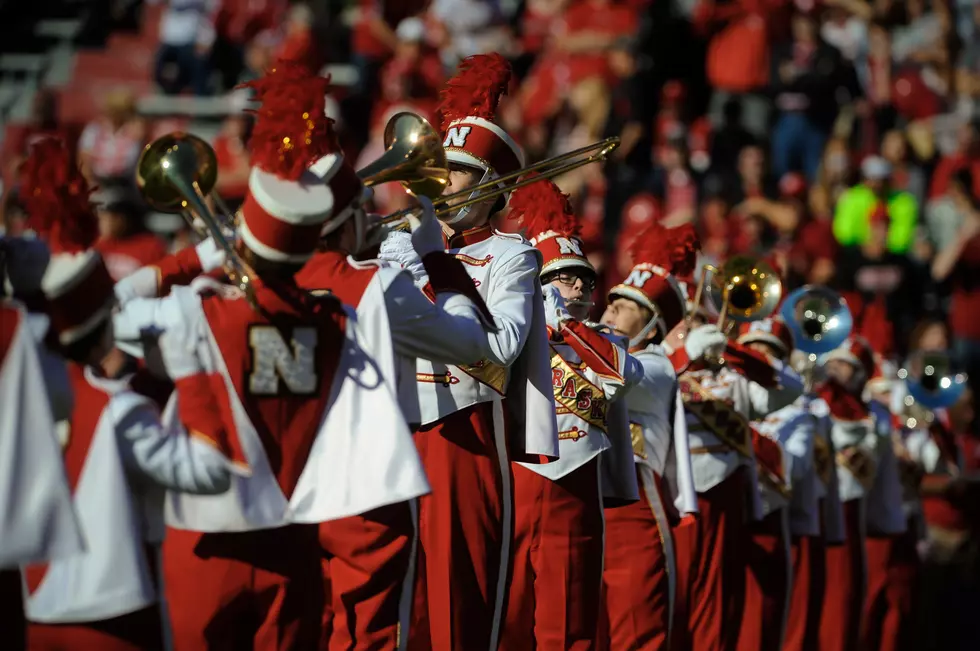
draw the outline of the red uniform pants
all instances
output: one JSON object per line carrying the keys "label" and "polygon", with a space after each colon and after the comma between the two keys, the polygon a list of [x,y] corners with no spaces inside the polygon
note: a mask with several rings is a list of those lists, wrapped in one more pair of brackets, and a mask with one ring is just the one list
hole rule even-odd
{"label": "red uniform pants", "polygon": [[515,518],[512,579],[509,587],[506,618],[499,648],[503,651],[525,651],[529,649],[565,651],[593,649],[595,643],[597,622],[599,616],[603,565],[603,510],[598,479],[598,457],[559,480],[551,480],[517,464],[513,465]]}
{"label": "red uniform pants", "polygon": [[393,650],[397,648],[401,623],[408,625],[407,619],[400,621],[399,605],[406,575],[409,568],[414,530],[411,511],[407,501],[376,509],[365,514],[319,524],[319,536],[323,551],[325,598],[321,650],[326,651],[346,651],[358,649]]}
{"label": "red uniform pants", "polygon": [[820,651],[857,651],[859,647],[861,615],[867,586],[865,557],[864,512],[861,498],[842,503],[846,538],[842,545],[828,545],[826,551],[826,586],[820,630]]}
{"label": "red uniform pants", "polygon": [[242,648],[257,651],[288,651],[318,648],[324,608],[324,587],[317,525],[292,525],[280,528],[234,533],[202,533],[168,528],[163,545],[164,586],[172,630],[174,651],[237,651]]}
{"label": "red uniform pants", "polygon": [[678,541],[677,548],[679,603],[687,605],[687,641],[682,640],[683,631],[674,630],[671,636],[679,642],[677,647],[697,651],[732,651],[737,648],[744,592],[746,559],[744,527],[747,519],[747,492],[748,470],[740,467],[727,478],[707,492],[698,494],[699,516],[688,533],[686,542]]}
{"label": "red uniform pants", "polygon": [[[409,650],[467,651],[487,648],[503,618],[503,595],[497,595],[506,585],[509,550],[503,550],[506,542],[509,546],[510,532],[504,533],[505,522],[509,530],[512,520],[510,496],[512,477],[505,450],[499,449],[494,428],[494,409],[501,409],[500,403],[481,403],[462,410],[416,433],[415,440],[432,489],[431,493],[419,499],[419,544]],[[501,612],[497,611],[498,599],[501,603]]]}
{"label": "red uniform pants", "polygon": [[633,504],[605,510],[605,547],[603,576],[604,628],[608,628],[600,639],[601,648],[611,651],[664,651],[667,647],[670,616],[668,562],[664,548],[663,537],[672,535],[670,530],[661,528],[645,489],[658,487],[644,486],[642,477],[638,477],[640,488],[640,500]]}
{"label": "red uniform pants", "polygon": [[784,651],[819,651],[820,622],[824,597],[826,568],[825,547],[822,537],[797,536],[793,538],[791,544],[791,554],[793,570],[792,589],[789,614],[785,639],[783,647]]}
{"label": "red uniform pants", "polygon": [[161,612],[157,605],[107,620],[84,623],[60,624],[45,624],[30,622],[27,628],[27,650],[33,651],[162,651],[163,647]]}
{"label": "red uniform pants", "polygon": [[22,590],[21,576],[19,570],[2,570],[0,574],[0,625],[0,641],[3,641],[3,646],[11,651],[21,651],[25,648],[26,638],[26,624],[23,613]]}
{"label": "red uniform pants", "polygon": [[789,602],[790,563],[788,533],[786,526],[786,509],[778,509],[768,514],[762,521],[752,523],[746,526],[746,569],[744,609],[739,636],[738,651],[781,651],[783,639],[783,631],[786,620]]}
{"label": "red uniform pants", "polygon": [[908,648],[916,638],[914,627],[915,619],[913,600],[919,564],[914,527],[910,527],[906,533],[893,536],[868,534],[865,546],[867,555],[868,581],[868,592],[865,600],[862,627],[862,648],[868,651],[901,651]]}

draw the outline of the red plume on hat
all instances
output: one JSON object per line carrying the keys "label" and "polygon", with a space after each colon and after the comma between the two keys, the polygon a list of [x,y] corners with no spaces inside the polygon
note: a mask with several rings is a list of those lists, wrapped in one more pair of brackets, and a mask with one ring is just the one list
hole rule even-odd
{"label": "red plume on hat", "polygon": [[471,55],[460,63],[456,75],[449,80],[440,93],[440,104],[438,108],[444,132],[454,120],[470,117],[482,118],[494,122],[500,98],[506,93],[512,74],[511,66],[505,58],[497,53]]}
{"label": "red plume on hat", "polygon": [[326,155],[339,152],[339,144],[333,128],[333,120],[325,115],[329,79],[311,73],[305,65],[280,61],[275,68],[262,78],[243,85],[254,90],[262,106],[252,112],[258,117],[249,142],[252,165],[279,178],[296,181],[314,163]]}
{"label": "red plume on hat", "polygon": [[693,224],[688,223],[667,231],[667,256],[669,260],[670,270],[673,275],[679,279],[689,279],[693,274],[697,264],[697,256],[701,246],[699,238]]}
{"label": "red plume on hat", "polygon": [[33,145],[29,156],[21,168],[22,199],[28,215],[28,226],[47,242],[52,253],[75,253],[90,248],[98,237],[98,223],[90,199],[91,191],[77,164],[75,157],[61,139],[46,137]]}
{"label": "red plume on hat", "polygon": [[552,181],[543,178],[513,191],[509,202],[510,210],[508,219],[520,220],[527,236],[532,240],[549,231],[566,236],[577,236],[579,229],[579,224],[567,194],[563,193]]}
{"label": "red plume on hat", "polygon": [[573,267],[585,268],[594,274],[594,268],[585,256],[579,235],[580,225],[567,195],[550,180],[542,178],[517,189],[512,193],[508,218],[520,221],[530,242],[542,253],[542,276],[563,269]]}

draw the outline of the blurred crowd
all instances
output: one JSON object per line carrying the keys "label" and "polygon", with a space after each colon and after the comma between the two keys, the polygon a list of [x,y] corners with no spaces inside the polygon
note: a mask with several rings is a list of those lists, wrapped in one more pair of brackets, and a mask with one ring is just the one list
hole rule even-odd
{"label": "blurred crowd", "polygon": [[[964,369],[980,380],[980,4],[966,0],[355,0],[346,2],[267,0],[145,0],[160,13],[158,50],[153,75],[161,94],[225,95],[264,70],[284,49],[311,43],[322,64],[346,64],[357,71],[354,83],[335,87],[330,104],[348,153],[363,165],[381,155],[385,121],[397,111],[412,110],[434,121],[439,88],[462,56],[494,50],[510,58],[517,74],[499,115],[535,161],[615,135],[623,141],[606,165],[587,166],[558,180],[577,205],[590,258],[603,277],[596,293],[596,309],[602,312],[605,289],[620,281],[631,267],[627,245],[653,219],[671,226],[693,221],[701,235],[704,261],[719,264],[736,253],[762,257],[783,272],[787,290],[805,283],[827,284],[846,295],[857,328],[884,356],[901,360],[909,351],[930,347],[954,350]],[[146,208],[132,192],[134,168],[143,144],[170,125],[149,123],[138,114],[135,94],[123,88],[104,97],[104,114],[75,134],[60,123],[55,94],[40,90],[31,123],[16,143],[5,142],[4,178],[8,180],[34,138],[54,133],[75,140],[86,175],[99,185],[104,250],[113,272],[120,277],[189,240],[184,230],[161,237],[144,228]],[[219,168],[218,190],[233,206],[246,193],[249,116],[238,113],[226,117],[214,142]],[[377,189],[375,210],[387,214],[411,200],[396,184]],[[10,232],[23,227],[14,183],[6,183],[3,226]],[[967,415],[963,416],[964,454],[979,458]]]}

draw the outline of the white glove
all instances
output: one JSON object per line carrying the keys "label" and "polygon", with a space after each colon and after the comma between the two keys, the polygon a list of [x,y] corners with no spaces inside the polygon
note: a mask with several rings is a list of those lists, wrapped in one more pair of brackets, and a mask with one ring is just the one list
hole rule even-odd
{"label": "white glove", "polygon": [[225,251],[218,247],[212,237],[208,237],[194,247],[196,251],[204,273],[208,273],[224,266],[226,256]]}
{"label": "white glove", "polygon": [[542,285],[542,292],[544,300],[546,324],[553,329],[559,330],[564,322],[572,319],[566,308],[564,299],[561,294],[558,288],[550,284]]}
{"label": "white glove", "polygon": [[691,362],[709,356],[716,357],[722,353],[727,342],[727,337],[716,325],[706,324],[691,330],[686,339],[685,348]]}
{"label": "white glove", "polygon": [[431,200],[423,196],[418,197],[422,212],[417,216],[413,214],[408,216],[407,220],[411,228],[411,239],[414,249],[421,258],[430,253],[436,251],[445,251],[442,226],[436,217]]}
{"label": "white glove", "polygon": [[394,263],[410,272],[416,285],[423,284],[427,276],[420,256],[416,251],[412,243],[412,237],[410,233],[403,231],[393,231],[389,232],[381,245],[379,252],[379,259]]}

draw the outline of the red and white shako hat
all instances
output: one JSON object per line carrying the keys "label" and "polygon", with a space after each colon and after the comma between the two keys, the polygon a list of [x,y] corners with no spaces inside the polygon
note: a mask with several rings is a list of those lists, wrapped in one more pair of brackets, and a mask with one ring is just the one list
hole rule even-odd
{"label": "red and white shako hat", "polygon": [[524,153],[514,139],[496,123],[496,114],[500,97],[506,93],[512,74],[510,64],[499,53],[468,56],[459,64],[456,75],[449,80],[440,93],[439,111],[447,159],[452,162],[483,170],[486,179],[516,171],[524,166]]}
{"label": "red and white shako hat", "polygon": [[530,242],[542,255],[541,277],[559,270],[575,267],[586,269],[594,274],[595,269],[584,254],[582,242],[578,235],[580,225],[567,196],[550,180],[542,179],[517,189],[511,194],[509,219],[519,219]]}
{"label": "red and white shako hat", "polygon": [[874,375],[876,367],[875,353],[868,342],[863,337],[853,336],[847,339],[837,348],[826,354],[825,361],[838,360],[847,362],[854,366],[863,380],[867,381]]}
{"label": "red and white shako hat", "polygon": [[351,165],[345,160],[333,128],[333,120],[326,116],[326,96],[329,80],[313,73],[301,64],[280,60],[266,76],[246,85],[254,90],[261,107],[255,110],[257,120],[249,143],[252,167],[248,183],[248,191],[240,211],[239,236],[247,247],[265,260],[297,264],[305,262],[313,253],[320,237],[334,231],[354,214],[362,196],[363,186]]}
{"label": "red and white shako hat", "polygon": [[630,299],[653,312],[655,323],[663,334],[670,332],[686,316],[686,298],[675,276],[686,276],[692,272],[700,245],[694,228],[689,224],[673,229],[667,229],[658,223],[654,223],[638,235],[631,248],[633,267],[628,277],[609,291],[609,298],[622,297]]}
{"label": "red and white shako hat", "polygon": [[35,143],[22,170],[21,186],[23,200],[28,213],[29,225],[48,246],[50,257],[40,283],[40,288],[45,300],[45,310],[50,320],[51,331],[62,345],[68,345],[88,335],[109,318],[115,302],[114,283],[100,254],[92,248],[98,236],[98,222],[89,199],[90,190],[72,154],[60,139],[48,138]]}
{"label": "red and white shako hat", "polygon": [[767,344],[775,348],[784,356],[788,356],[793,350],[794,346],[792,334],[786,323],[779,317],[770,317],[764,319],[740,324],[739,330],[738,343],[747,344],[759,342]]}

